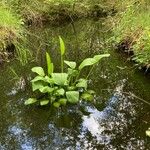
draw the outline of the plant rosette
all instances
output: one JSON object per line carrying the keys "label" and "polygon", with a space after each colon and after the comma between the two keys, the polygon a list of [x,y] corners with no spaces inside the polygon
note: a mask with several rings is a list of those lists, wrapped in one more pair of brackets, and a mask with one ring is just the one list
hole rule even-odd
{"label": "plant rosette", "polygon": [[[66,105],[68,103],[75,104],[79,102],[80,100],[91,101],[94,99],[95,92],[93,90],[89,90],[88,87],[88,79],[91,72],[95,65],[96,64],[103,58],[109,57],[110,55],[111,54],[106,54],[96,55],[92,58],[87,58],[83,60],[79,66],[78,67],[76,63],[77,62],[64,60],[65,49],[65,45],[61,37],[59,37],[60,43],[61,63],[61,72],[59,73],[55,73],[54,70],[54,64],[52,63],[50,55],[47,52],[46,55],[47,69],[47,73],[45,73],[44,69],[41,67],[34,67],[32,68],[32,72],[36,73],[37,76],[32,80],[31,80],[33,92],[37,91],[43,95],[43,98],[39,99],[33,98],[29,98],[29,99],[25,101],[25,105],[38,104],[42,106],[49,105],[53,105],[53,106],[58,108],[58,107]],[[81,71],[86,67],[91,67],[88,75],[84,78],[80,77],[81,73]],[[64,71],[64,64],[68,67],[65,73]]]}

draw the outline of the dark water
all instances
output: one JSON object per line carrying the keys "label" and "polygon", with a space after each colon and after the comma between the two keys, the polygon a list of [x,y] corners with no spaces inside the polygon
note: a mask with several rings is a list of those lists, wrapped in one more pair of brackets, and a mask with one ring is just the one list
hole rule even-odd
{"label": "dark water", "polygon": [[[101,21],[81,20],[83,21],[78,21],[73,24],[61,25],[58,27],[31,28],[32,34],[29,38],[29,46],[35,53],[35,57],[34,62],[39,65],[44,65],[44,53],[46,50],[50,52],[56,65],[56,70],[59,70],[58,35],[61,35],[65,40],[67,51],[66,60],[75,60],[79,63],[82,59],[107,51],[111,54],[110,58],[103,60],[100,64],[96,66],[91,76],[90,84],[91,88],[95,90],[97,94],[95,100],[91,103],[84,103],[60,109],[49,108],[31,107],[24,106],[24,101],[32,94],[30,85],[28,81],[31,79],[31,74],[30,70],[34,64],[30,63],[23,67],[22,67],[16,62],[12,62],[11,65],[1,67],[0,74],[0,128],[0,150],[84,150],[145,150],[150,150],[150,138],[146,137],[145,132],[150,126],[150,106],[135,98],[130,94],[133,94],[146,101],[150,102],[150,79],[135,69],[119,54],[112,50],[106,50],[106,44],[107,40],[111,35],[103,23],[105,21]],[[10,67],[16,70],[18,77],[13,74],[10,70]],[[85,74],[88,72],[85,69]]]}

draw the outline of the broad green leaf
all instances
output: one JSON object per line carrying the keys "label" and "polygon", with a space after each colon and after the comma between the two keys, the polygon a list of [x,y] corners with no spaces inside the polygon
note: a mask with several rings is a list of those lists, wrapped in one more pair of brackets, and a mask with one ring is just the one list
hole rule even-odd
{"label": "broad green leaf", "polygon": [[76,89],[76,87],[74,86],[68,86],[67,89],[68,91],[72,91]]}
{"label": "broad green leaf", "polygon": [[63,98],[61,98],[61,100],[60,98],[58,102],[62,105],[66,105],[67,101],[67,99]]}
{"label": "broad green leaf", "polygon": [[87,80],[85,79],[79,79],[78,84],[77,82],[76,87],[83,88],[87,89]]}
{"label": "broad green leaf", "polygon": [[53,105],[54,107],[59,108],[60,107],[60,103],[58,102],[54,102]]}
{"label": "broad green leaf", "polygon": [[56,99],[56,97],[55,96],[51,96],[50,98],[50,102],[53,103]]}
{"label": "broad green leaf", "polygon": [[86,92],[82,94],[81,97],[83,99],[88,101],[92,101],[94,99],[93,95]]}
{"label": "broad green leaf", "polygon": [[58,86],[54,86],[54,90],[57,90],[59,87]]}
{"label": "broad green leaf", "polygon": [[34,91],[39,89],[45,86],[43,84],[41,81],[35,81],[37,82],[32,82],[32,90]]}
{"label": "broad green leaf", "polygon": [[33,82],[42,81],[52,84],[55,82],[52,80],[53,79],[47,76],[43,77],[41,76],[37,76],[32,80],[30,81]]}
{"label": "broad green leaf", "polygon": [[31,81],[31,82],[42,81],[46,82],[45,81],[45,78],[41,76],[37,76],[32,80]]}
{"label": "broad green leaf", "polygon": [[149,136],[150,138],[150,127],[146,132],[146,136]]}
{"label": "broad green leaf", "polygon": [[70,61],[64,61],[64,63],[68,65],[70,68],[75,69],[76,65],[76,62]]}
{"label": "broad green leaf", "polygon": [[59,96],[63,96],[65,93],[65,91],[62,87],[61,89],[57,89],[55,92],[56,95]]}
{"label": "broad green leaf", "polygon": [[68,75],[73,76],[77,76],[78,74],[78,70],[73,69],[69,68],[68,69],[68,73],[67,71]]}
{"label": "broad green leaf", "polygon": [[87,90],[87,94],[88,93],[92,95],[96,94],[95,93],[95,91],[91,90]]}
{"label": "broad green leaf", "polygon": [[30,70],[32,70],[32,72],[34,72],[41,76],[45,76],[45,75],[44,71],[42,67],[34,67]]}
{"label": "broad green leaf", "polygon": [[25,105],[28,105],[33,104],[37,102],[37,99],[33,98],[29,98],[29,99],[25,101]]}
{"label": "broad green leaf", "polygon": [[49,100],[41,100],[40,103],[41,106],[47,105],[49,102]]}
{"label": "broad green leaf", "polygon": [[52,84],[54,84],[54,83],[53,79],[47,76],[45,76],[45,82]]}
{"label": "broad green leaf", "polygon": [[59,85],[63,86],[61,85],[66,85],[67,83],[68,74],[64,73],[52,73],[52,78],[55,84]]}
{"label": "broad green leaf", "polygon": [[83,61],[80,65],[79,68],[79,70],[82,70],[84,67],[93,65],[97,62],[96,59],[92,58],[87,58],[84,60]]}
{"label": "broad green leaf", "polygon": [[65,45],[63,39],[59,36],[60,47],[61,55],[64,55],[65,53]]}
{"label": "broad green leaf", "polygon": [[40,90],[39,88],[40,92],[45,93],[50,93],[54,91],[54,88],[52,88],[48,86],[43,86],[45,87],[41,87]]}
{"label": "broad green leaf", "polygon": [[93,65],[99,62],[102,58],[108,57],[111,55],[109,54],[103,54],[101,55],[96,55],[92,58],[87,58],[84,60],[83,61],[80,65],[79,68],[79,70],[83,69],[84,67]]}
{"label": "broad green leaf", "polygon": [[111,55],[109,54],[103,54],[99,55],[95,55],[93,58],[97,60],[97,62],[101,60],[103,58],[109,57]]}
{"label": "broad green leaf", "polygon": [[77,103],[79,100],[79,92],[77,91],[68,91],[67,93],[66,91],[66,96],[68,101],[71,103]]}

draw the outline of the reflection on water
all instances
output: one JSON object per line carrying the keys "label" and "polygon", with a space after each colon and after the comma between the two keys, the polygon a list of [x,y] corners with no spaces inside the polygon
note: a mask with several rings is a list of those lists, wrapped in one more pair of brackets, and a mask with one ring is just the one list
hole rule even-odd
{"label": "reflection on water", "polygon": [[22,129],[17,125],[13,125],[9,127],[8,131],[11,137],[13,137],[14,136],[16,141],[19,141],[20,145],[20,148],[24,150],[33,150],[34,149],[32,145],[32,141],[30,140],[29,142],[27,136],[27,132],[30,132]]}
{"label": "reflection on water", "polygon": [[[149,150],[150,144],[150,139],[145,136],[145,131],[150,125],[150,107],[142,102],[138,101],[127,93],[130,92],[148,101],[150,96],[149,89],[150,89],[149,80],[133,70],[129,69],[130,64],[126,64],[121,57],[121,56],[110,50],[111,57],[100,64],[96,67],[91,76],[92,80],[90,83],[91,88],[97,92],[97,95],[93,103],[90,104],[83,101],[80,105],[68,106],[60,109],[35,107],[28,107],[24,106],[24,102],[31,94],[30,86],[27,84],[31,77],[30,70],[33,65],[30,65],[26,68],[18,67],[17,63],[12,63],[12,67],[17,69],[20,76],[21,76],[18,81],[10,80],[9,69],[3,70],[0,71],[0,96],[1,94],[0,103],[0,150],[70,150],[124,150]],[[33,34],[37,34],[38,38],[34,40],[35,36],[30,37],[34,44],[30,46],[34,49],[38,47],[39,49],[38,54],[36,57],[39,64],[43,64],[43,50],[49,49],[54,57],[54,62],[58,62],[57,43],[57,35],[63,35],[66,42],[66,46],[68,50],[66,58],[77,59],[78,63],[83,58],[100,52],[96,50],[103,49],[108,36],[105,31],[105,27],[103,27],[101,21],[94,22],[90,20],[75,22],[74,26],[71,24],[65,26],[54,28],[50,27],[42,29],[36,29]],[[121,67],[127,69],[118,69],[118,65]]]}
{"label": "reflection on water", "polygon": [[[118,84],[115,90],[116,91],[107,103],[107,106],[101,111],[99,111],[95,108],[87,107],[87,111],[90,112],[90,115],[82,117],[83,121],[82,126],[82,130],[84,133],[90,132],[91,135],[96,138],[97,144],[104,145],[106,145],[106,147],[111,145],[111,143],[116,137],[116,133],[119,134],[119,133],[123,135],[121,136],[124,136],[124,132],[128,127],[129,124],[133,122],[131,121],[134,120],[134,117],[136,114],[132,103],[127,103],[128,101],[128,97],[122,94],[123,88],[123,86],[125,82],[125,80],[122,80],[119,86]],[[127,117],[125,113],[121,112],[121,110],[128,112],[128,110],[131,117],[131,119],[127,121]]]}
{"label": "reflection on water", "polygon": [[6,94],[9,95],[16,95],[20,90],[23,91],[25,90],[26,82],[24,78],[22,77],[21,77],[15,82],[15,86],[11,89],[11,91]]}

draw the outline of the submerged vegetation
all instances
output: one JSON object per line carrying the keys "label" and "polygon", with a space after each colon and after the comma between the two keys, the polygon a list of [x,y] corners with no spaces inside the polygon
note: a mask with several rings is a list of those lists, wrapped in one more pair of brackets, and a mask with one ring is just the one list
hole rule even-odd
{"label": "submerged vegetation", "polygon": [[[65,50],[65,46],[63,41],[61,37],[59,37],[60,42],[61,62],[61,73],[55,73],[54,70],[54,65],[51,60],[50,56],[47,52],[46,55],[47,69],[47,73],[45,73],[43,68],[41,67],[36,67],[32,68],[32,72],[34,72],[38,75],[30,82],[32,82],[32,86],[33,92],[38,91],[43,94],[40,99],[32,98],[30,98],[24,102],[26,103],[24,104],[28,105],[37,103],[41,105],[41,106],[46,105],[52,104],[53,106],[58,107],[62,105],[66,105],[66,103],[77,103],[81,99],[85,100],[90,101],[94,98],[93,95],[95,93],[93,90],[89,90],[88,85],[88,79],[90,74],[93,69],[94,65],[96,64],[103,58],[109,57],[109,54],[106,54],[96,55],[92,58],[88,58],[84,59],[78,67],[77,66],[76,62],[64,60]],[[88,75],[86,77],[82,78],[80,76],[82,69],[88,66],[92,66],[90,70]],[[68,66],[67,71],[68,72],[64,73],[64,63]]]}

